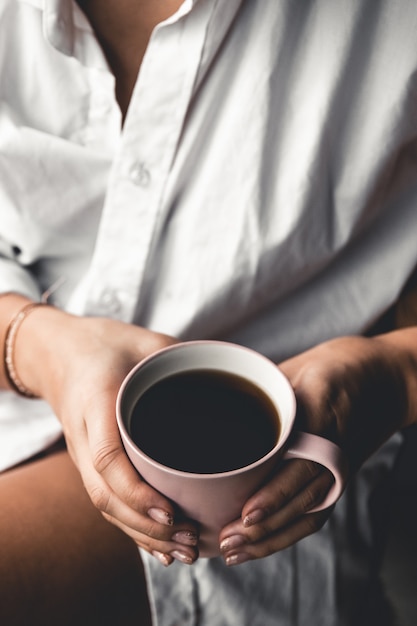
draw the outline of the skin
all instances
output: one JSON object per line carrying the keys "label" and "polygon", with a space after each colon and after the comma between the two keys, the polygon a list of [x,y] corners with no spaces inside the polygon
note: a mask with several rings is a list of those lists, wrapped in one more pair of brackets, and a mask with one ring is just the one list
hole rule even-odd
{"label": "skin", "polygon": [[155,26],[175,13],[182,4],[182,0],[120,0],[116,3],[112,0],[77,0],[78,4],[88,18],[95,32],[114,75],[116,80],[116,95],[124,121],[138,72],[151,34]]}

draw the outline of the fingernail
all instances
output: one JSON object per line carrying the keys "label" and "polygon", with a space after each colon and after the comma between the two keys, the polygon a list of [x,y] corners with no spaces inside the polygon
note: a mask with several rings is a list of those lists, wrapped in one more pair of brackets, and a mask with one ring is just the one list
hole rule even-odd
{"label": "fingernail", "polygon": [[172,536],[172,540],[181,544],[193,546],[197,545],[198,539],[196,533],[189,531],[178,531]]}
{"label": "fingernail", "polygon": [[167,511],[155,507],[148,509],[148,515],[155,521],[162,524],[170,526],[173,525],[174,521],[172,515]]}
{"label": "fingernail", "polygon": [[154,550],[152,553],[153,556],[158,559],[160,563],[166,567],[168,567],[172,562],[172,558],[168,555],[164,553]]}
{"label": "fingernail", "polygon": [[225,551],[242,546],[246,543],[246,539],[244,536],[240,535],[233,535],[231,536],[226,538],[221,541],[220,545],[220,549],[221,551]]}
{"label": "fingernail", "polygon": [[244,520],[243,521],[243,526],[245,527],[249,527],[263,520],[267,516],[267,512],[263,509],[258,509],[254,511],[245,516]]}
{"label": "fingernail", "polygon": [[228,556],[225,560],[225,562],[227,566],[232,566],[241,564],[249,560],[250,559],[249,555],[248,555],[244,553],[238,553]]}
{"label": "fingernail", "polygon": [[179,550],[173,550],[170,554],[171,554],[171,556],[185,564],[192,564],[194,560],[190,555],[186,553]]}

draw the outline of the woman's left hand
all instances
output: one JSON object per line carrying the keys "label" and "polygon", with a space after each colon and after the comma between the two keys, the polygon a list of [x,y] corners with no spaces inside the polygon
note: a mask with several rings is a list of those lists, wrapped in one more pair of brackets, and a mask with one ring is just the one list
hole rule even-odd
{"label": "woman's left hand", "polygon": [[[366,459],[374,452],[395,432],[416,420],[417,410],[417,388],[417,328],[395,332],[375,338],[347,337],[331,340],[307,351],[280,364],[280,368],[292,384],[297,398],[296,429],[328,438],[341,447],[348,461],[350,475],[357,471]],[[220,535],[221,551],[227,564],[232,565],[267,556],[291,545],[321,528],[330,516],[333,506],[318,512],[310,513],[324,498],[333,483],[333,477],[327,469],[311,461],[296,459],[281,464],[269,481],[247,501],[243,508],[241,517],[224,528]]]}

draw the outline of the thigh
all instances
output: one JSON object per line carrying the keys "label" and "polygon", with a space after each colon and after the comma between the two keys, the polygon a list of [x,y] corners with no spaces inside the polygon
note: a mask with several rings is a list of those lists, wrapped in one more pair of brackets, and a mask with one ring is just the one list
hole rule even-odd
{"label": "thigh", "polygon": [[0,623],[10,626],[87,625],[104,626],[108,624],[150,626],[149,608],[143,569],[137,548],[127,536],[105,521],[89,500],[78,473],[66,451],[62,451],[11,470],[0,475]]}

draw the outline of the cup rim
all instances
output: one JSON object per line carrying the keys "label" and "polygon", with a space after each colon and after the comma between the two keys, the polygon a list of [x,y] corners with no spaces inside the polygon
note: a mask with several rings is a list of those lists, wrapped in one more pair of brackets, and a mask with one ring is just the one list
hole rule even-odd
{"label": "cup rim", "polygon": [[[271,359],[251,348],[231,342],[218,340],[191,340],[177,343],[164,347],[141,360],[128,372],[119,389],[116,400],[116,418],[123,445],[130,449],[131,454],[141,457],[151,466],[171,476],[200,480],[213,480],[213,478],[229,478],[249,471],[273,458],[282,450],[289,439],[295,419],[296,411],[296,400],[294,391],[287,377]],[[164,354],[173,351],[199,345],[214,345],[247,351],[275,368],[277,375],[281,380],[281,384],[287,387],[289,407],[289,415],[277,441],[270,451],[255,461],[247,465],[223,472],[207,473],[198,473],[175,469],[165,465],[154,459],[141,450],[133,441],[129,433],[121,410],[124,393],[132,380],[140,369]]]}

